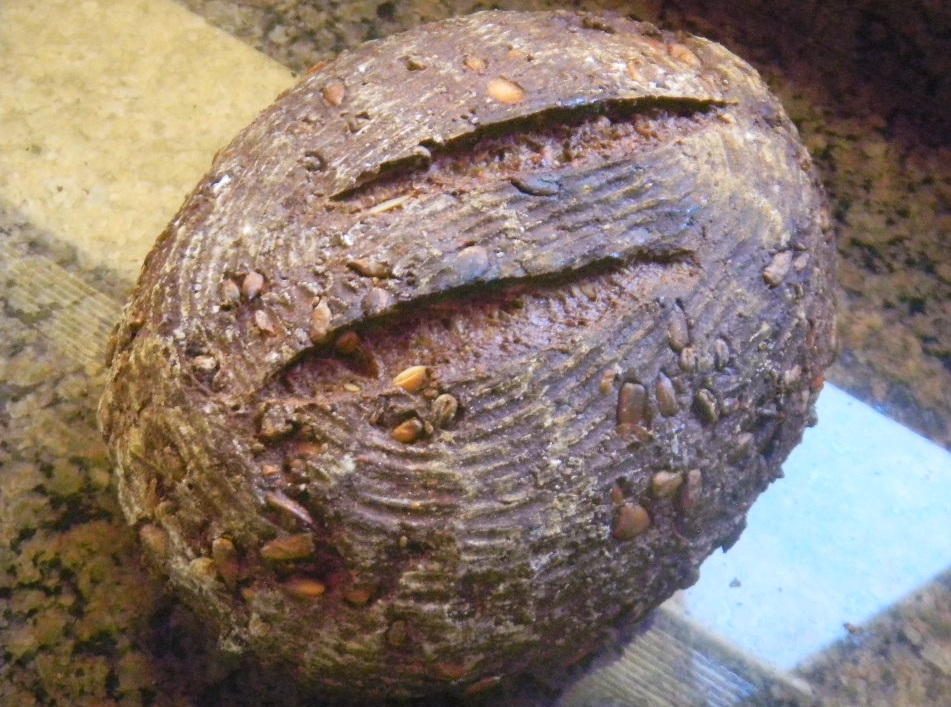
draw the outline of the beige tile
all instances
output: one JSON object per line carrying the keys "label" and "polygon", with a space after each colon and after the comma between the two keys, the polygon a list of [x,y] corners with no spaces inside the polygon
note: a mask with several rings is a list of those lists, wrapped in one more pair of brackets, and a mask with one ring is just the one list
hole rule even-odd
{"label": "beige tile", "polygon": [[107,264],[124,277],[135,278],[145,254],[188,192],[207,169],[215,152],[294,80],[288,70],[168,0],[21,0],[0,3],[0,200],[25,214],[34,224],[78,246],[85,265]]}

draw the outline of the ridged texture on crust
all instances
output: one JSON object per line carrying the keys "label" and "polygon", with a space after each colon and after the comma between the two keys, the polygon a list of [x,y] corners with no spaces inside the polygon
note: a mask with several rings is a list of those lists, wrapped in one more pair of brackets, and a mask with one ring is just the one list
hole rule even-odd
{"label": "ridged texture on crust", "polygon": [[752,69],[718,45],[634,22],[563,13],[486,13],[426,26],[358,49],[309,74],[226,147],[153,249],[113,340],[112,376],[99,413],[115,461],[121,504],[156,563],[186,599],[217,625],[226,643],[287,664],[329,691],[366,697],[481,690],[509,673],[536,669],[551,673],[591,652],[614,623],[638,617],[694,578],[698,565],[713,550],[736,539],[750,503],[772,480],[808,422],[832,351],[833,245],[821,194],[795,130]]}

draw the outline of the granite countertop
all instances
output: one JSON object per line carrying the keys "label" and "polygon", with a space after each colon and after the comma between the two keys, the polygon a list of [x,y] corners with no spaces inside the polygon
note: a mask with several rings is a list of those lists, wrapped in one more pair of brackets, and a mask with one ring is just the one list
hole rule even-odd
{"label": "granite countertop", "polygon": [[[162,591],[138,562],[135,541],[110,490],[110,468],[94,424],[104,343],[151,240],[208,163],[210,146],[221,145],[300,72],[348,47],[426,21],[489,7],[485,2],[442,0],[328,2],[283,0],[147,0],[26,1],[0,7],[0,94],[18,96],[6,109],[0,100],[0,502],[0,705],[103,705],[292,704],[295,695],[280,680],[222,658],[192,615]],[[714,0],[557,2],[502,0],[494,8],[542,9],[567,6],[633,12],[637,17],[711,37],[752,62],[784,102],[820,169],[838,225],[840,255],[839,362],[828,372],[830,381],[937,444],[951,450],[951,7],[937,0],[889,1],[718,2]],[[901,705],[951,704],[951,574],[948,570],[864,624],[848,626],[848,637],[770,684],[812,687],[787,694],[777,687],[748,704]],[[108,77],[122,57],[159,55],[165,47],[170,60],[137,69],[146,86],[105,83],[102,101],[90,76]],[[123,134],[107,127],[126,124],[117,110],[164,110],[177,119]],[[61,121],[64,112],[84,116],[65,139],[39,129],[39,137],[22,134],[43,115]],[[110,159],[134,164],[135,182],[121,181],[111,172]],[[240,85],[219,80],[235,67],[242,69]],[[143,25],[150,44],[138,44]]]}

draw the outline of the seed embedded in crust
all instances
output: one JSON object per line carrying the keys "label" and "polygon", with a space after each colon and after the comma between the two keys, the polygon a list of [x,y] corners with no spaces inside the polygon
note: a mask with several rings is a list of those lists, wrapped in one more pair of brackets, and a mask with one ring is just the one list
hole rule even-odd
{"label": "seed embedded in crust", "polygon": [[610,496],[612,503],[616,505],[620,505],[624,500],[624,494],[623,490],[619,484],[616,481],[611,487],[610,492]]}
{"label": "seed embedded in crust", "polygon": [[713,348],[715,366],[718,370],[722,370],[728,366],[732,355],[729,345],[723,338],[718,338],[714,341]]}
{"label": "seed embedded in crust", "polygon": [[327,165],[327,160],[321,153],[315,150],[305,150],[299,161],[304,170],[310,173],[320,172],[326,169]]}
{"label": "seed embedded in crust", "polygon": [[386,632],[386,641],[388,645],[396,647],[404,645],[408,637],[408,627],[406,622],[402,620],[395,620],[389,627]]}
{"label": "seed embedded in crust", "polygon": [[393,296],[387,291],[378,287],[372,287],[363,298],[361,305],[364,312],[367,316],[376,316],[387,310],[393,304]]}
{"label": "seed embedded in crust", "polygon": [[414,442],[420,438],[424,431],[424,426],[421,420],[417,418],[409,418],[392,430],[391,435],[396,441],[406,444]]}
{"label": "seed embedded in crust", "polygon": [[639,425],[645,420],[647,411],[647,389],[642,385],[631,382],[623,383],[619,393],[616,413],[618,425]]}
{"label": "seed embedded in crust", "polygon": [[619,507],[615,513],[612,535],[616,540],[629,540],[645,532],[651,526],[651,519],[647,510],[637,503],[625,503]]}
{"label": "seed embedded in crust", "polygon": [[326,445],[314,441],[306,440],[298,443],[294,450],[294,454],[299,457],[311,457],[323,453],[326,449]]}
{"label": "seed embedded in crust", "polygon": [[312,309],[309,333],[309,337],[312,343],[316,344],[320,344],[325,342],[330,331],[330,324],[332,316],[326,301],[322,300]]}
{"label": "seed embedded in crust", "polygon": [[770,288],[775,287],[782,283],[789,271],[792,262],[793,252],[786,250],[775,254],[770,263],[762,272],[763,279]]}
{"label": "seed embedded in crust", "polygon": [[239,303],[241,295],[241,291],[237,284],[231,278],[227,278],[222,281],[220,288],[220,306],[224,309],[229,309],[235,307]]}
{"label": "seed embedded in crust", "polygon": [[445,392],[434,399],[432,405],[432,422],[435,428],[445,428],[451,425],[455,418],[458,412],[459,403],[456,397]]}
{"label": "seed embedded in crust", "polygon": [[738,435],[734,448],[735,452],[740,455],[745,454],[750,451],[756,438],[751,432],[745,432]]}
{"label": "seed embedded in crust", "polygon": [[213,584],[218,576],[214,560],[210,557],[202,556],[192,559],[188,564],[188,572],[195,578],[205,584]]}
{"label": "seed embedded in crust", "polygon": [[404,66],[410,71],[419,71],[428,68],[428,64],[422,58],[415,56],[407,56],[403,58]]}
{"label": "seed embedded in crust", "polygon": [[512,177],[511,182],[518,190],[527,195],[540,196],[552,196],[558,194],[561,188],[559,183],[556,178],[552,177],[534,176],[527,176],[525,177]]}
{"label": "seed embedded in crust", "polygon": [[168,536],[164,529],[154,524],[145,524],[139,530],[139,535],[140,539],[145,546],[150,549],[155,556],[162,559],[166,557],[168,550]]}
{"label": "seed embedded in crust", "polygon": [[679,489],[683,482],[683,476],[680,472],[662,471],[654,474],[651,480],[651,491],[654,497],[659,498],[667,498],[673,495]]}
{"label": "seed embedded in crust", "polygon": [[448,661],[444,661],[435,665],[435,671],[438,677],[447,681],[454,681],[462,679],[470,671],[471,666],[467,664]]}
{"label": "seed embedded in crust", "polygon": [[273,321],[270,315],[264,310],[255,310],[254,317],[254,322],[258,329],[263,333],[269,336],[274,335],[276,331]]}
{"label": "seed embedded in crust", "polygon": [[687,589],[695,584],[699,581],[700,575],[699,570],[695,567],[688,567],[684,572],[677,585],[679,589]]}
{"label": "seed embedded in crust", "polygon": [[387,212],[400,207],[409,201],[410,197],[409,195],[402,195],[400,196],[385,200],[372,206],[366,211],[366,215],[375,215]]}
{"label": "seed embedded in crust", "polygon": [[420,390],[428,381],[428,368],[424,365],[415,365],[407,368],[402,371],[393,378],[393,384],[410,393],[414,393]]}
{"label": "seed embedded in crust", "polygon": [[365,277],[383,278],[390,277],[392,274],[390,267],[383,263],[366,259],[351,260],[347,262],[347,267],[351,270]]}
{"label": "seed embedded in crust", "polygon": [[718,421],[720,413],[717,398],[713,392],[705,388],[699,390],[694,399],[694,408],[699,417],[705,422],[712,424]]}
{"label": "seed embedded in crust", "polygon": [[685,314],[680,307],[674,307],[671,312],[667,330],[669,345],[675,351],[680,352],[689,345],[691,340],[690,336],[689,327]]}
{"label": "seed embedded in crust", "polygon": [[218,361],[214,356],[206,355],[197,355],[191,361],[193,369],[201,373],[210,373],[217,369],[218,365]]}
{"label": "seed embedded in crust", "polygon": [[599,383],[599,392],[603,395],[610,393],[613,387],[617,373],[613,370],[608,370],[603,373]]}
{"label": "seed embedded in crust", "polygon": [[785,387],[790,388],[794,387],[802,378],[802,369],[800,365],[797,364],[782,373],[781,380]]}
{"label": "seed embedded in crust", "polygon": [[693,51],[683,44],[675,43],[668,46],[668,52],[672,58],[684,64],[694,67],[698,67],[702,64],[700,60]]}
{"label": "seed embedded in crust", "polygon": [[467,56],[464,61],[464,65],[469,69],[480,73],[484,71],[487,67],[486,61],[480,57]]}
{"label": "seed embedded in crust", "polygon": [[353,331],[348,331],[340,335],[337,339],[334,345],[337,352],[343,355],[348,356],[357,354],[361,348],[361,341],[359,335]]}
{"label": "seed embedded in crust", "polygon": [[273,491],[265,494],[265,500],[268,505],[274,508],[282,511],[299,520],[307,526],[313,526],[314,522],[308,511],[299,503],[288,497],[280,491]]}
{"label": "seed embedded in crust", "polygon": [[252,270],[247,273],[243,279],[241,287],[241,294],[247,299],[251,300],[258,296],[263,288],[264,278],[262,274]]}
{"label": "seed embedded in crust", "polygon": [[287,593],[297,598],[304,599],[314,599],[318,598],[324,594],[326,590],[326,585],[322,582],[313,579],[300,577],[294,577],[283,582],[281,586]]}
{"label": "seed embedded in crust", "polygon": [[644,80],[644,75],[640,68],[639,63],[635,60],[628,61],[626,66],[628,75],[632,80],[640,82]]}
{"label": "seed embedded in crust", "polygon": [[261,474],[266,477],[276,476],[281,473],[281,468],[278,464],[267,463],[262,465],[261,470]]}
{"label": "seed embedded in crust", "polygon": [[678,362],[681,370],[688,373],[697,371],[699,367],[699,356],[695,348],[691,346],[687,346],[680,351]]}
{"label": "seed embedded in crust", "polygon": [[233,543],[230,539],[223,537],[218,537],[212,543],[212,557],[219,576],[229,588],[233,588],[237,582],[240,571],[237,551]]}
{"label": "seed embedded in crust", "polygon": [[338,81],[335,81],[325,86],[321,92],[324,99],[331,105],[336,107],[342,104],[346,94],[346,89],[342,82]]}
{"label": "seed embedded in crust", "polygon": [[261,407],[261,416],[258,428],[258,436],[263,440],[271,442],[278,440],[292,432],[295,424],[292,418],[285,409],[278,405],[266,405]]}
{"label": "seed embedded in crust", "polygon": [[459,280],[463,283],[467,283],[483,275],[490,268],[489,254],[486,248],[476,245],[467,247],[459,251],[453,263],[453,268]]}
{"label": "seed embedded in crust", "polygon": [[651,125],[642,123],[637,123],[634,127],[635,132],[640,136],[651,139],[658,137],[658,133]]}
{"label": "seed embedded in crust", "polygon": [[260,554],[264,559],[274,561],[288,561],[301,559],[311,556],[314,551],[314,543],[310,533],[300,533],[276,538],[263,545],[260,549]]}
{"label": "seed embedded in crust", "polygon": [[687,473],[685,481],[679,490],[678,501],[678,506],[681,512],[688,513],[694,509],[699,502],[703,484],[702,473],[700,469],[692,469]]}
{"label": "seed embedded in crust", "polygon": [[343,592],[343,599],[349,604],[353,606],[364,606],[369,603],[373,596],[373,589],[368,587],[354,587]]}
{"label": "seed embedded in crust", "polygon": [[476,695],[487,691],[499,684],[502,680],[502,676],[490,676],[477,681],[466,688],[465,693],[468,695]]}
{"label": "seed embedded in crust", "polygon": [[498,77],[489,81],[487,88],[488,95],[493,99],[499,102],[510,105],[518,104],[524,100],[526,96],[524,89],[516,83],[504,78]]}
{"label": "seed embedded in crust", "polygon": [[330,63],[329,60],[325,60],[316,63],[311,66],[305,70],[305,75],[309,76],[317,73],[327,66]]}
{"label": "seed embedded in crust", "polygon": [[598,298],[598,293],[597,289],[593,283],[585,281],[579,285],[581,292],[592,301],[596,301]]}
{"label": "seed embedded in crust", "polygon": [[[248,634],[253,637],[260,638],[269,634],[271,630],[270,624],[259,615],[253,612],[248,622]],[[250,601],[254,595],[252,594],[244,601]]]}
{"label": "seed embedded in crust", "polygon": [[137,331],[145,324],[146,316],[144,312],[140,310],[129,313],[127,321],[129,326],[132,331]]}
{"label": "seed embedded in crust", "polygon": [[669,417],[676,415],[679,410],[679,404],[677,398],[676,391],[672,382],[665,374],[659,374],[655,388],[655,392],[658,408],[662,415]]}

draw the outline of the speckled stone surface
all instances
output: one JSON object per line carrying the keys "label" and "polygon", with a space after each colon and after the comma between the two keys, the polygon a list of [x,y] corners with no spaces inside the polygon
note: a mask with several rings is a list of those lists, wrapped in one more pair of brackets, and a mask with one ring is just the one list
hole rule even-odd
{"label": "speckled stone surface", "polygon": [[[108,254],[95,263],[48,229],[69,228],[69,213],[50,227],[0,199],[0,705],[290,705],[302,699],[281,676],[264,676],[217,653],[212,639],[138,564],[135,542],[113,498],[108,462],[93,419],[100,388],[102,341],[132,283],[110,269]],[[719,2],[715,0],[557,2],[503,0],[490,6],[512,9],[575,7],[618,11],[713,38],[754,63],[780,96],[816,159],[833,203],[840,234],[840,360],[829,377],[865,402],[951,449],[951,7],[941,0],[891,1]],[[798,676],[811,683],[816,704],[905,706],[951,704],[951,576],[946,572],[867,624],[850,627],[850,638],[801,666]],[[298,73],[356,43],[430,20],[489,7],[489,3],[415,0],[338,3],[288,0],[183,0],[184,5]],[[778,692],[756,698],[755,704],[807,704]],[[45,60],[68,64],[75,57],[60,54]],[[0,56],[14,48],[0,42]]]}

